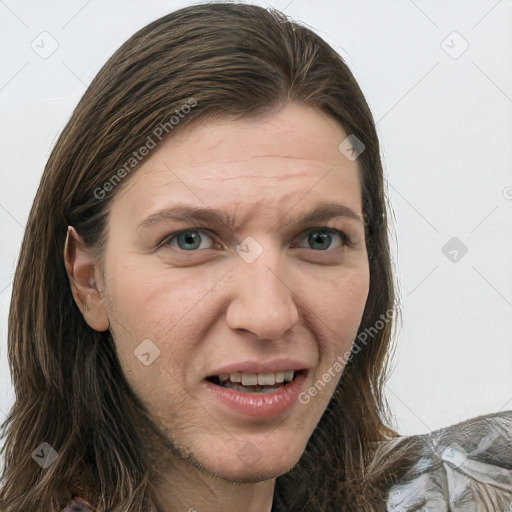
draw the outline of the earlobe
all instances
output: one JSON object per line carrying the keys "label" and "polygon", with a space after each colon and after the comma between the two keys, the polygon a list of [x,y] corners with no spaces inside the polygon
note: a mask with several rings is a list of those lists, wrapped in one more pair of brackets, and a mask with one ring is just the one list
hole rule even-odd
{"label": "earlobe", "polygon": [[68,230],[64,247],[63,257],[73,296],[85,320],[90,327],[101,332],[108,330],[109,326],[109,319],[101,297],[97,280],[99,274],[99,270],[90,255],[90,251],[73,226],[68,226]]}

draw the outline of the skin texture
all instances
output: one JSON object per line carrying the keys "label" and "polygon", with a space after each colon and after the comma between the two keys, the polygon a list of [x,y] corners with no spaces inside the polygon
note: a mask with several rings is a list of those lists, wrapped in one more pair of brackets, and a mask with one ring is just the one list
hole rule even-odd
{"label": "skin texture", "polygon": [[[89,252],[73,231],[69,231],[65,251],[66,266],[76,301],[89,325],[99,331],[111,329],[124,373],[136,393],[147,406],[173,449],[164,456],[154,481],[160,506],[165,510],[256,511],[270,510],[276,477],[289,471],[298,461],[335,388],[342,372],[332,372],[333,363],[352,346],[359,327],[369,289],[369,271],[363,223],[345,217],[308,225],[284,225],[287,221],[313,209],[317,204],[334,201],[346,205],[363,218],[358,166],[337,149],[347,135],[335,120],[315,109],[290,104],[260,118],[192,125],[150,153],[114,199],[108,223],[108,238],[104,261],[92,262]],[[285,415],[259,418],[244,416],[215,401],[203,378],[228,363],[249,360],[269,361],[287,356],[300,360],[309,370],[304,390],[311,386],[330,370],[335,376],[306,405],[298,402]],[[225,210],[236,217],[236,229],[166,220],[139,230],[138,225],[152,214],[179,202]],[[322,243],[308,237],[310,228],[334,228],[343,231],[354,245],[348,248],[336,233]],[[250,264],[234,249],[250,235],[264,251]],[[161,352],[147,367],[133,353],[148,338]],[[199,242],[168,238],[177,231],[197,227]],[[236,454],[245,447],[259,459],[254,463]],[[167,238],[168,246],[158,246]]]}

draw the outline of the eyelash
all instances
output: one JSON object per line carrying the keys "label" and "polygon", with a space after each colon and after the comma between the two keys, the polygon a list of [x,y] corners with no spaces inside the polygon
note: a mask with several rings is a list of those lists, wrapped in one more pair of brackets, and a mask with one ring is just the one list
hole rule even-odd
{"label": "eyelash", "polygon": [[[350,248],[354,247],[354,243],[351,240],[344,232],[334,228],[324,227],[314,227],[306,230],[302,235],[303,236],[307,235],[313,232],[320,232],[330,234],[337,234],[340,238],[344,247]],[[188,233],[201,232],[206,234],[213,239],[214,237],[213,233],[208,229],[204,228],[190,228],[178,231],[173,233],[167,237],[160,243],[158,247],[166,247],[171,246],[172,241],[180,235]],[[183,250],[178,247],[177,249],[184,252],[199,252],[201,249],[193,249],[189,251]],[[316,252],[328,252],[330,248],[323,250],[310,249]]]}

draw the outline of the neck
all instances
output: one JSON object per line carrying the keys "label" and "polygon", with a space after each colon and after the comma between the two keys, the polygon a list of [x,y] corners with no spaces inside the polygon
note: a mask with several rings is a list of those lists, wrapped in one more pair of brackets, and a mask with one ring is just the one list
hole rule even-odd
{"label": "neck", "polygon": [[155,492],[154,500],[158,510],[164,512],[198,512],[204,510],[211,512],[223,512],[227,510],[234,512],[271,512],[276,478],[260,482],[250,483],[231,482],[197,469],[185,461],[180,461],[171,471],[163,472],[159,470],[154,479],[153,486]]}

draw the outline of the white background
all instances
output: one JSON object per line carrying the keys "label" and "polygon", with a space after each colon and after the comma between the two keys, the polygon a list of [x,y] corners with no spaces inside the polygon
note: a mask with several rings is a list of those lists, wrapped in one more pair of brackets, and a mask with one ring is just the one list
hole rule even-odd
{"label": "white background", "polygon": [[[482,414],[512,409],[512,46],[512,0],[450,1],[405,0],[339,1],[275,0],[271,5],[311,27],[343,56],[362,88],[376,119],[390,198],[395,218],[392,244],[398,271],[403,322],[387,394],[394,416],[394,427],[404,434],[424,433]],[[193,2],[152,1],[72,0],[38,2],[0,0],[0,38],[2,50],[0,68],[0,227],[0,422],[4,419],[14,399],[7,362],[7,316],[13,272],[29,210],[49,152],[89,82],[115,50],[138,29],[157,18]],[[455,236],[469,249],[457,262],[450,261],[441,248]],[[52,55],[42,58],[32,47],[49,50],[54,43],[59,45]]]}

